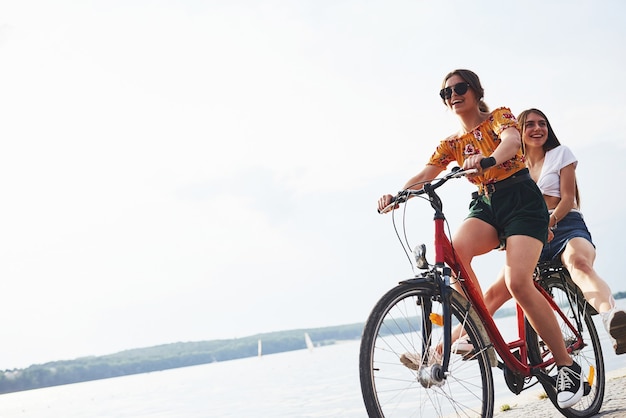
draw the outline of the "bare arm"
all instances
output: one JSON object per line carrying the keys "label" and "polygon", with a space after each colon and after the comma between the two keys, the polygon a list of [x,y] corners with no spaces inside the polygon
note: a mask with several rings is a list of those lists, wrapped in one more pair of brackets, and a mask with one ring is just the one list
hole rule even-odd
{"label": "bare arm", "polygon": [[[410,189],[417,190],[421,189],[423,185],[422,182],[429,181],[437,177],[443,170],[443,168],[432,165],[426,165],[420,172],[408,180],[403,189]],[[378,201],[378,210],[381,211],[391,203],[392,195],[388,194],[382,196]]]}
{"label": "bare arm", "polygon": [[430,181],[438,176],[443,170],[443,169],[437,166],[431,165],[426,165],[420,172],[407,181],[403,189],[411,189],[418,190],[422,188],[422,182],[426,181]]}
{"label": "bare arm", "polygon": [[560,170],[560,191],[561,197],[550,218],[550,227],[554,226],[560,220],[564,218],[575,205],[576,180],[575,173],[575,166],[573,162]]}
{"label": "bare arm", "polygon": [[501,142],[494,151],[491,156],[480,155],[480,154],[471,156],[464,161],[463,165],[463,169],[475,168],[481,171],[480,160],[486,157],[492,157],[496,160],[496,165],[513,158],[521,146],[521,137],[519,131],[514,127],[509,127],[502,131],[500,136]]}

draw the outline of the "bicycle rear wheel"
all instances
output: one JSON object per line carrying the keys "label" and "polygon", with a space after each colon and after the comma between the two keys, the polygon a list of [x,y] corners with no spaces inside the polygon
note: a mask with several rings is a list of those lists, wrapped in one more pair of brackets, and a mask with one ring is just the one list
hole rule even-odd
{"label": "bicycle rear wheel", "polygon": [[[574,325],[579,324],[578,329],[583,338],[585,344],[583,348],[572,352],[572,357],[581,367],[588,384],[588,393],[576,404],[570,408],[564,409],[559,408],[555,400],[551,399],[556,407],[564,416],[572,418],[589,417],[597,414],[602,406],[605,389],[605,371],[602,350],[597,332],[592,316],[593,308],[588,304],[569,277],[566,270],[552,274],[539,280],[540,285],[551,295],[556,303]],[[551,355],[549,350],[531,326],[527,326],[526,338],[529,350],[529,358],[534,365],[543,361]],[[567,347],[575,341],[575,337],[570,329],[566,326],[561,318],[557,314],[557,318]],[[551,369],[545,371],[550,375],[555,376],[557,372],[555,365]]]}
{"label": "bicycle rear wheel", "polygon": [[[438,383],[428,379],[437,363],[431,359],[419,361],[422,353],[430,352],[443,341],[443,327],[438,325],[442,312],[442,305],[437,286],[433,282],[416,280],[397,286],[386,293],[374,307],[366,323],[361,341],[359,366],[362,394],[369,418],[388,417],[492,417],[494,401],[493,378],[487,349],[475,317],[469,316],[469,302],[454,291],[451,299],[452,325],[463,324],[470,342],[474,345],[476,354],[465,357],[452,353],[447,377]],[[418,360],[413,368],[404,365],[401,360],[402,355],[408,353]]]}

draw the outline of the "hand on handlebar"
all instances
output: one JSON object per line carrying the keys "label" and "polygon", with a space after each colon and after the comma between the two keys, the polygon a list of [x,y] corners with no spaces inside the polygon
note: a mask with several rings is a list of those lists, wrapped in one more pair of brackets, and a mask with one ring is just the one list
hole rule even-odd
{"label": "hand on handlebar", "polygon": [[481,168],[480,165],[480,161],[484,158],[482,154],[474,154],[476,155],[471,155],[466,158],[463,163],[462,168],[463,170],[472,169],[478,169],[480,172]]}
{"label": "hand on handlebar", "polygon": [[395,209],[399,207],[398,203],[397,205],[390,206],[393,201],[393,196],[389,194],[385,195],[383,195],[378,201],[378,212],[381,213],[385,213],[393,209]]}
{"label": "hand on handlebar", "polygon": [[494,157],[485,157],[481,154],[470,155],[464,162],[463,167],[464,170],[472,169],[476,169],[480,172],[495,165],[496,161]]}
{"label": "hand on handlebar", "polygon": [[[421,195],[428,193],[429,194],[450,179],[465,176],[475,175],[481,170],[473,168],[469,168],[465,170],[462,170],[458,167],[454,167],[448,174],[443,177],[424,181],[420,181],[413,184],[410,189],[406,189],[399,192],[395,196],[387,194],[382,196],[377,203],[378,213],[386,213],[399,208],[400,203],[404,203],[411,197]],[[416,187],[421,184],[423,187],[419,189],[412,187]],[[430,183],[433,181],[437,181],[434,183]]]}

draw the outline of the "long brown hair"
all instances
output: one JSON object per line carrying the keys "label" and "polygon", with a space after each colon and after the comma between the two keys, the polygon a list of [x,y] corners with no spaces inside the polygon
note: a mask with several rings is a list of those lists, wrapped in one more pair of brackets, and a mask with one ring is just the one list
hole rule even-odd
{"label": "long brown hair", "polygon": [[[448,79],[455,75],[457,75],[469,84],[470,88],[474,91],[478,99],[478,106],[480,111],[485,112],[489,112],[489,108],[487,104],[483,101],[484,94],[484,90],[481,84],[479,77],[475,73],[470,70],[464,69],[457,69],[452,71],[445,76],[442,85],[442,89],[445,88],[445,85]],[[443,103],[446,104],[445,99],[442,99]]]}
{"label": "long brown hair", "polygon": [[[526,127],[525,127],[528,116],[533,113],[538,115],[546,121],[548,133],[548,138],[542,147],[544,151],[544,153],[557,147],[561,144],[556,135],[546,115],[541,111],[535,108],[531,108],[520,113],[517,119],[522,139],[522,151],[525,155],[525,147],[523,139]],[[575,195],[577,207],[580,208],[580,196],[578,186],[576,180],[575,189]]]}

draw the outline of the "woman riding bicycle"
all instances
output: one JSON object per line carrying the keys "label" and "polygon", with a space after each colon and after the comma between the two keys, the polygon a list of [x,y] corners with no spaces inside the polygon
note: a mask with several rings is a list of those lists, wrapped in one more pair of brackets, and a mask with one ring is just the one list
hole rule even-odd
{"label": "woman riding bicycle", "polygon": [[[505,285],[524,311],[530,323],[551,350],[559,370],[557,381],[558,403],[560,408],[567,408],[579,401],[583,394],[582,374],[580,366],[573,361],[566,349],[560,329],[549,305],[532,284],[533,272],[544,244],[547,239],[549,218],[547,208],[541,193],[525,166],[521,149],[521,138],[514,115],[506,108],[498,108],[491,113],[483,100],[484,90],[477,75],[469,70],[460,69],[451,72],[444,78],[440,95],[445,105],[460,118],[461,129],[441,142],[425,167],[408,181],[403,189],[420,189],[422,183],[433,179],[455,160],[464,169],[476,169],[480,171],[474,176],[468,177],[469,181],[478,186],[478,192],[470,205],[470,213],[455,233],[452,242],[461,262],[468,266],[469,277],[464,278],[480,286],[470,264],[474,256],[485,254],[498,246],[502,238],[506,241]],[[383,195],[377,203],[380,211],[391,203],[392,195]]]}
{"label": "woman riding bicycle", "polygon": [[[545,114],[537,109],[528,109],[521,113],[518,118],[522,135],[524,155],[532,177],[537,183],[544,196],[550,215],[550,238],[540,256],[540,260],[545,261],[560,259],[569,272],[572,279],[581,290],[585,298],[602,317],[604,325],[612,340],[616,354],[626,353],[626,312],[617,309],[608,284],[598,275],[593,266],[596,254],[595,247],[580,210],[580,199],[577,186],[575,173],[577,159],[567,146],[561,145]],[[511,297],[505,285],[503,271],[499,277],[485,294],[485,303],[491,315]],[[464,345],[460,340],[458,346]]]}

